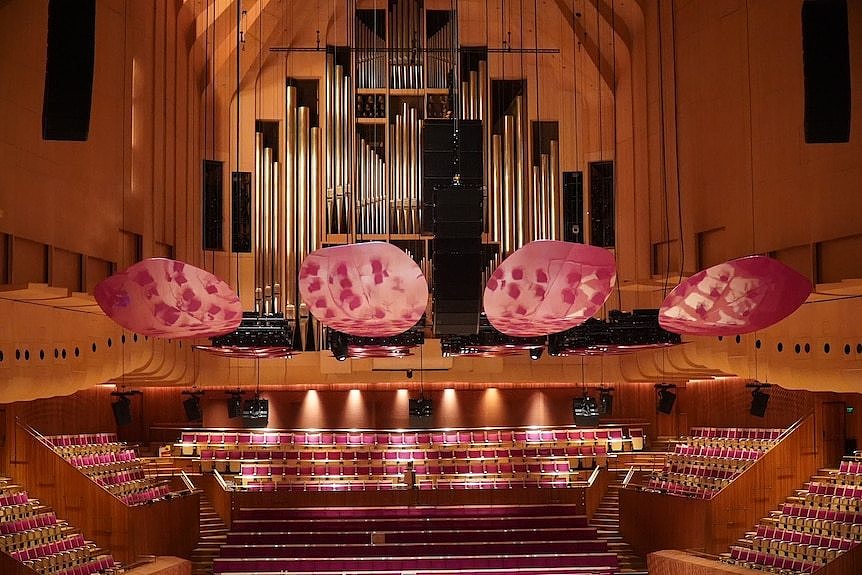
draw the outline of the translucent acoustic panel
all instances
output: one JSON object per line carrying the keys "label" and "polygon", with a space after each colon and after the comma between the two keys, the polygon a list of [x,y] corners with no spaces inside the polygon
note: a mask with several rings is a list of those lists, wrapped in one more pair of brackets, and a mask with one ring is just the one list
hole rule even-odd
{"label": "translucent acoustic panel", "polygon": [[427,282],[418,265],[404,252],[394,245],[382,242],[363,243],[323,248],[315,251],[305,258],[300,269],[299,278],[300,293],[309,310],[323,325],[348,334],[366,337],[384,337],[396,335],[409,329],[421,318],[427,306],[428,294]]}
{"label": "translucent acoustic panel", "polygon": [[593,316],[606,301],[616,281],[616,268],[614,256],[606,249],[580,244],[559,241],[539,240],[523,246],[501,263],[488,280],[483,297],[485,311],[489,321],[497,330],[511,336],[527,337],[551,334],[577,326]]}
{"label": "translucent acoustic panel", "polygon": [[122,272],[113,275],[98,283],[94,290],[95,299],[106,315],[125,328],[143,335],[156,337],[175,338],[213,337],[235,331],[242,318],[241,302],[230,286],[211,273],[183,262],[164,258],[150,258],[134,264]]}
{"label": "translucent acoustic panel", "polygon": [[766,328],[791,314],[806,300],[813,287],[807,278],[776,260],[763,256],[750,256],[729,261],[699,272],[677,286],[665,299],[659,312],[659,323],[666,330],[680,334],[713,336],[742,334]]}

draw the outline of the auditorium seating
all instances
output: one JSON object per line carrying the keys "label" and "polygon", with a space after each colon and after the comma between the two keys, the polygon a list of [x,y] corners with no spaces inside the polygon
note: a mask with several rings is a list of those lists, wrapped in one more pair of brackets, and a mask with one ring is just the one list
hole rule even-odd
{"label": "auditorium seating", "polygon": [[96,545],[85,540],[82,535],[62,521],[58,521],[54,513],[40,504],[38,500],[30,499],[25,491],[10,483],[8,479],[0,479],[0,550],[41,575],[88,575],[92,574],[115,575],[123,572],[122,567],[114,561],[111,555],[101,552]]}
{"label": "auditorium seating", "polygon": [[169,495],[170,489],[165,482],[149,477],[145,471],[141,460],[137,458],[135,451],[118,441],[114,434],[99,433],[95,434],[61,435],[44,437],[45,441],[60,455],[92,480],[128,505],[140,505],[161,499]]}
{"label": "auditorium seating", "polygon": [[213,573],[360,573],[433,573],[442,575],[480,571],[494,575],[559,572],[602,575],[615,573],[617,566],[617,556],[607,551],[607,542],[597,539],[596,529],[587,526],[586,518],[567,505],[523,505],[519,506],[491,506],[354,508],[240,509],[213,566]]}
{"label": "auditorium seating", "polygon": [[722,556],[723,561],[754,568],[779,569],[802,573],[815,571],[862,541],[862,489],[855,483],[862,472],[862,460],[844,459],[838,469],[816,477],[805,487],[789,498],[775,511]]}
{"label": "auditorium seating", "polygon": [[292,432],[186,432],[177,445],[181,453],[198,455],[203,473],[214,470],[235,475],[234,488],[263,491],[278,490],[332,491],[397,489],[405,487],[402,478],[407,462],[413,461],[417,489],[493,489],[525,487],[560,488],[587,479],[589,470],[606,464],[609,452],[631,450],[636,437],[643,446],[643,428],[616,428],[589,429],[496,429],[439,431],[383,432],[298,431]]}
{"label": "auditorium seating", "polygon": [[736,428],[692,428],[690,436],[681,440],[668,455],[663,469],[652,476],[645,489],[661,491],[672,495],[707,499],[711,498],[757,460],[773,445],[779,440],[784,430],[780,429]]}

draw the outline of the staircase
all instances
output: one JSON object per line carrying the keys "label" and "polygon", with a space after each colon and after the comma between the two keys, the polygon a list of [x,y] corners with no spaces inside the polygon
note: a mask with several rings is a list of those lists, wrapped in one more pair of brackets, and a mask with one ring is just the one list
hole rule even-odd
{"label": "staircase", "polygon": [[197,547],[192,553],[190,559],[192,566],[192,575],[213,575],[213,559],[218,556],[220,547],[225,544],[228,530],[203,492],[200,497],[200,539]]}
{"label": "staircase", "polygon": [[618,575],[647,575],[647,568],[645,559],[635,554],[629,545],[623,539],[619,532],[619,490],[624,474],[617,472],[611,471],[612,477],[606,493],[591,520],[590,524],[598,529],[598,537],[608,542],[608,550],[617,553],[619,564]]}

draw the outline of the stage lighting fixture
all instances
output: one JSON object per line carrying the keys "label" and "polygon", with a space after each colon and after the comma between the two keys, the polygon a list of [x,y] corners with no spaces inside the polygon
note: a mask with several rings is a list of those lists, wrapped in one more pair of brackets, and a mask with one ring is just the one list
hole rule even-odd
{"label": "stage lighting fixture", "polygon": [[262,399],[257,395],[252,399],[246,400],[243,404],[242,417],[243,415],[243,423],[245,427],[266,427],[268,423],[268,400]]}
{"label": "stage lighting fixture", "polygon": [[180,394],[188,396],[182,403],[184,408],[187,420],[191,422],[199,422],[203,420],[203,414],[200,405],[200,397],[205,393],[202,391],[184,391]]}
{"label": "stage lighting fixture", "polygon": [[599,387],[599,413],[602,415],[609,415],[612,413],[613,405],[613,397],[612,393],[615,389],[606,387]]}
{"label": "stage lighting fixture", "polygon": [[573,415],[576,426],[596,427],[599,422],[599,410],[597,402],[595,398],[587,394],[586,389],[582,397],[577,397],[573,399]]}
{"label": "stage lighting fixture", "polygon": [[420,396],[419,398],[411,399],[409,401],[409,415],[412,417],[426,418],[432,416],[433,412],[433,404],[431,399]]}
{"label": "stage lighting fixture", "polygon": [[345,361],[348,357],[349,349],[346,335],[335,330],[328,329],[328,341],[330,350],[335,358],[339,361]]}
{"label": "stage lighting fixture", "polygon": [[232,419],[237,418],[242,416],[242,397],[245,393],[238,389],[233,391],[226,391],[225,393],[229,395],[227,402],[227,407],[228,417]]}
{"label": "stage lighting fixture", "polygon": [[657,407],[657,411],[666,414],[671,414],[676,398],[676,394],[670,389],[677,387],[673,384],[658,384],[655,386],[658,396]]}
{"label": "stage lighting fixture", "polygon": [[529,353],[531,360],[535,361],[540,359],[542,356],[544,351],[544,347],[539,347],[537,348],[532,348]]}

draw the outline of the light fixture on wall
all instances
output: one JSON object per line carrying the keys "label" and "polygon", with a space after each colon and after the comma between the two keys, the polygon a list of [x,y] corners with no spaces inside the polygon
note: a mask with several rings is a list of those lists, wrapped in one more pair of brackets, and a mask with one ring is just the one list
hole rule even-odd
{"label": "light fixture on wall", "polygon": [[228,418],[233,419],[238,418],[242,416],[242,397],[246,393],[239,389],[231,390],[224,392],[229,396],[226,401]]}
{"label": "light fixture on wall", "polygon": [[599,392],[599,413],[602,415],[608,415],[612,414],[613,406],[613,395],[614,388],[606,386],[603,384],[598,388]]}

